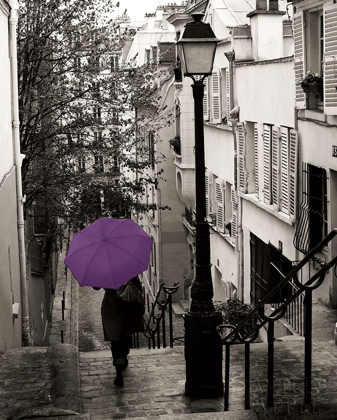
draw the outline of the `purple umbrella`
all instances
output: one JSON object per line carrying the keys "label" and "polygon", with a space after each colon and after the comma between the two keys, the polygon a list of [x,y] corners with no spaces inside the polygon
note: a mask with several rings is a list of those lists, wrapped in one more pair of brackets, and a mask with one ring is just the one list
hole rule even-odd
{"label": "purple umbrella", "polygon": [[132,220],[126,219],[101,218],[74,235],[64,262],[81,286],[101,287],[106,288],[116,289],[140,273],[146,270],[148,266],[153,240],[147,233]]}

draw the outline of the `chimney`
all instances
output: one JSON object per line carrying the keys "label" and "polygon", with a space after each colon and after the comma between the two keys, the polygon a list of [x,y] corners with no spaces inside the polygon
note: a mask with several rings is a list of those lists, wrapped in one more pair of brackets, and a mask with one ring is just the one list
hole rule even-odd
{"label": "chimney", "polygon": [[257,0],[256,3],[256,10],[262,10],[266,11],[267,9],[267,0]]}
{"label": "chimney", "polygon": [[279,7],[278,0],[269,0],[269,10],[272,11],[279,11]]}
{"label": "chimney", "polygon": [[267,0],[256,0],[256,10],[246,15],[250,18],[251,33],[252,37],[253,59],[257,61],[275,59],[279,58],[283,56],[283,21],[282,16],[286,13],[279,10],[278,0],[269,0],[269,10],[267,10]]}
{"label": "chimney", "polygon": [[166,31],[169,29],[169,24],[167,20],[168,16],[169,18],[169,13],[165,11],[164,13],[163,11],[162,18],[162,29]]}

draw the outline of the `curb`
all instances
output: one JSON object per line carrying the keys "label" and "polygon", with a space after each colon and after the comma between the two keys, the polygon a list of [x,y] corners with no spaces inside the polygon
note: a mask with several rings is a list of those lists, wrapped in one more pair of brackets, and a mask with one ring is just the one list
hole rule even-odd
{"label": "curb", "polygon": [[76,413],[82,413],[81,393],[80,386],[79,357],[78,348],[71,344],[59,343],[49,347],[47,352],[52,363],[51,362],[54,378],[53,385],[54,407],[75,412]]}

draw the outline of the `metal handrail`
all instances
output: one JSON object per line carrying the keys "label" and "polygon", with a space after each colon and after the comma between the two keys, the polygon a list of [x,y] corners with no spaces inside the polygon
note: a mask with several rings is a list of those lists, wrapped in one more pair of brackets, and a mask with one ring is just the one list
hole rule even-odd
{"label": "metal handrail", "polygon": [[[218,331],[221,336],[223,342],[227,341],[243,328],[256,314],[260,312],[263,305],[269,301],[271,297],[275,295],[280,290],[292,279],[295,281],[296,274],[311,260],[315,258],[313,257],[337,235],[337,228],[335,228],[311,251],[297,264],[283,280],[268,293],[237,327],[224,337],[221,334],[221,325],[218,326]],[[321,269],[304,284],[300,287],[297,283],[298,290],[279,307],[275,310],[274,314],[278,313],[282,310],[283,306],[287,306],[300,295],[306,286],[310,286],[327,271],[337,263],[337,256],[328,263],[322,265]],[[265,320],[263,322],[255,327],[259,329],[269,321]]]}
{"label": "metal handrail", "polygon": [[[322,284],[325,277],[325,273],[337,263],[337,256],[333,257],[330,262],[321,263],[321,268],[305,283],[301,283],[298,279],[296,274],[311,260],[316,260],[315,255],[333,239],[337,234],[337,229],[334,229],[308,254],[295,266],[273,290],[268,293],[238,326],[227,324],[219,325],[217,329],[223,343],[226,347],[225,370],[224,410],[228,412],[229,402],[229,381],[230,359],[230,347],[237,341],[245,345],[245,408],[250,409],[250,345],[257,337],[260,329],[268,322],[268,345],[267,400],[268,407],[274,407],[274,323],[284,316],[289,305],[304,291],[305,307],[304,374],[304,405],[311,405],[312,373],[312,292]],[[274,310],[272,314],[268,316],[264,314],[263,305],[269,302],[271,297],[275,295],[280,289],[287,284],[291,280],[294,287],[295,293]],[[248,337],[244,337],[242,331],[243,327],[256,315],[259,315],[259,322],[254,328]],[[223,331],[230,329],[230,333],[223,337]]]}
{"label": "metal handrail", "polygon": [[[154,302],[150,313],[149,318],[145,326],[144,333],[145,337],[147,337],[149,341],[149,350],[151,347],[151,341],[154,349],[156,345],[155,341],[156,341],[155,337],[157,336],[157,347],[160,348],[160,323],[162,320],[162,328],[163,348],[166,348],[166,319],[165,314],[167,307],[169,311],[169,327],[170,347],[173,347],[174,338],[173,337],[173,320],[172,299],[172,295],[178,291],[179,287],[179,283],[175,282],[173,286],[167,286],[163,283],[161,283]],[[166,299],[163,300],[159,298],[163,290],[166,295]],[[156,310],[159,306],[160,310],[156,314]],[[154,324],[154,326],[150,324]]]}

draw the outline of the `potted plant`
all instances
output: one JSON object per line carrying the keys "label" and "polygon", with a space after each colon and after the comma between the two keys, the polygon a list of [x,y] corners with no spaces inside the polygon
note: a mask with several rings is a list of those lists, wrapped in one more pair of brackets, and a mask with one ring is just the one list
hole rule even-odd
{"label": "potted plant", "polygon": [[319,95],[320,99],[323,100],[323,78],[319,76],[319,74],[312,72],[308,71],[306,77],[303,78],[299,83],[305,93],[313,93],[317,96]]}
{"label": "potted plant", "polygon": [[181,153],[181,143],[180,136],[178,135],[176,135],[173,139],[169,140],[170,146],[173,149],[176,154],[180,155]]}
{"label": "potted plant", "polygon": [[[222,312],[222,320],[224,324],[230,324],[236,327],[252,312],[253,308],[250,304],[245,304],[236,298],[226,300],[228,301],[224,303],[214,302],[215,309]],[[257,323],[257,314],[245,326],[243,329],[243,335],[247,337],[253,332],[256,327]]]}

